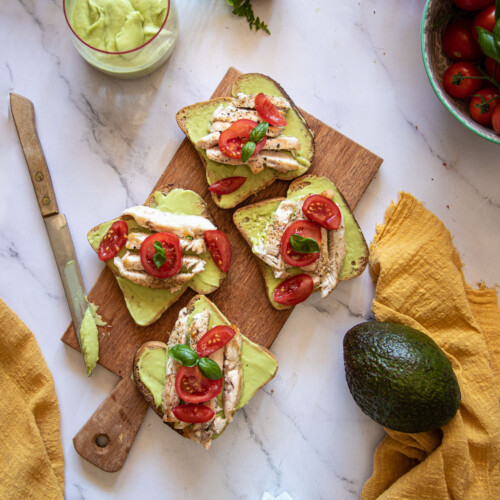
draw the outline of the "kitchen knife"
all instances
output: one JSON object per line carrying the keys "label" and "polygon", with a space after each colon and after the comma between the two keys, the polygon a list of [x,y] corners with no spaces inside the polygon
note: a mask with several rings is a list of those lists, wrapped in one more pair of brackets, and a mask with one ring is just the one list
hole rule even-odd
{"label": "kitchen knife", "polygon": [[85,290],[69,228],[65,216],[59,213],[49,171],[36,129],[34,108],[33,104],[29,99],[14,93],[10,93],[10,102],[12,114],[36,195],[42,217],[44,221],[65,293],[81,349],[80,329],[87,306]]}

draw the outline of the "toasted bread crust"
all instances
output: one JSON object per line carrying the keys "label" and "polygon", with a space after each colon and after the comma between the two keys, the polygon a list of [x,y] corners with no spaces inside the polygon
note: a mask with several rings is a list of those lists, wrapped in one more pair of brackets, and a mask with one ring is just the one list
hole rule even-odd
{"label": "toasted bread crust", "polygon": [[[278,82],[265,75],[257,73],[248,73],[240,76],[234,83],[232,89],[232,96],[235,97],[240,90],[239,85],[248,78],[257,77],[265,79],[271,82],[283,95],[289,101],[292,108],[302,121],[311,138],[311,143],[312,155],[314,155],[314,135],[303,115],[290,97]],[[188,138],[190,138],[188,131],[188,115],[190,111],[202,108],[202,107],[216,103],[230,102],[233,97],[220,97],[187,106],[178,111],[176,118],[178,125]],[[275,172],[273,178],[267,182],[263,182],[249,193],[237,199],[233,205],[225,207],[221,207],[221,195],[211,194],[213,200],[216,205],[222,208],[234,208],[249,198],[256,195],[260,191],[272,184],[275,180],[282,179],[288,180],[292,174],[290,172],[284,173]],[[206,159],[196,147],[196,150],[205,169],[207,168],[207,163]]]}

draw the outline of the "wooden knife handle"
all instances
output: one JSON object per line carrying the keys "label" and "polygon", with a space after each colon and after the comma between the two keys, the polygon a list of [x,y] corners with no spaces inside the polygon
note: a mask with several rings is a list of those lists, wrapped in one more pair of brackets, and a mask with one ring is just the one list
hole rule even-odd
{"label": "wooden knife handle", "polygon": [[10,93],[10,101],[12,114],[34,188],[42,216],[44,217],[59,213],[50,175],[43,151],[38,136],[36,128],[34,107],[32,102],[28,99],[15,93]]}
{"label": "wooden knife handle", "polygon": [[108,397],[99,407],[84,426],[73,439],[75,449],[85,459],[97,467],[107,472],[115,472],[121,469],[125,462],[134,440],[148,409],[148,405],[137,389],[130,374],[119,382]]}

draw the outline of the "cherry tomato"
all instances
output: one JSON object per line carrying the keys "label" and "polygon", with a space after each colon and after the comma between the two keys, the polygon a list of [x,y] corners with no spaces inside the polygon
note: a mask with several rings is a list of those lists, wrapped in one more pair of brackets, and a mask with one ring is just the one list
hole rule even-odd
{"label": "cherry tomato", "polygon": [[[481,106],[481,97],[472,96],[469,108],[471,116],[476,122],[486,126],[492,126],[492,115],[500,100],[500,98],[495,99],[487,104],[488,105]],[[477,94],[483,97],[486,102],[496,96],[500,95],[500,90],[493,87],[478,90],[476,94]]]}
{"label": "cherry tomato", "polygon": [[[246,119],[242,119],[236,121],[227,129],[221,133],[218,144],[220,149],[225,156],[235,159],[241,159],[241,152],[244,144],[248,141],[251,130],[259,124],[254,121]],[[266,140],[265,136],[256,146],[253,156],[259,152],[264,147]]]}
{"label": "cherry tomato", "polygon": [[453,0],[454,2],[459,8],[470,11],[478,10],[483,8],[494,2],[494,0]]}
{"label": "cherry tomato", "polygon": [[294,222],[287,227],[282,236],[280,251],[284,261],[288,264],[295,267],[303,267],[312,264],[318,259],[320,254],[319,252],[309,253],[300,253],[293,250],[290,243],[290,238],[294,233],[305,238],[313,238],[321,247],[321,229],[316,223],[304,220],[300,220]]}
{"label": "cherry tomato", "polygon": [[499,82],[500,82],[500,63],[499,63],[492,59],[488,57],[486,57],[485,62],[485,66],[488,74],[492,77]]}
{"label": "cherry tomato", "polygon": [[500,105],[497,105],[494,110],[493,112],[492,119],[492,125],[496,133],[500,135]]}
{"label": "cherry tomato", "polygon": [[[443,86],[447,93],[456,98],[466,98],[478,91],[482,87],[483,81],[482,79],[469,78],[466,77],[480,77],[481,74],[473,63],[464,61],[462,62],[458,62],[449,67],[446,71],[443,78]],[[459,81],[461,77],[465,77],[460,81]]]}
{"label": "cherry tomato", "polygon": [[232,255],[230,243],[226,235],[222,231],[216,230],[209,230],[204,232],[204,238],[211,256],[215,263],[222,272],[227,272],[231,262]]}
{"label": "cherry tomato", "polygon": [[190,423],[204,423],[209,421],[213,419],[215,415],[214,410],[205,405],[201,404],[184,404],[173,407],[172,411],[175,417],[180,421]]}
{"label": "cherry tomato", "polygon": [[197,352],[200,357],[204,357],[208,356],[227,344],[235,334],[235,330],[227,325],[217,325],[205,333],[198,342],[196,348]]}
{"label": "cherry tomato", "polygon": [[210,400],[217,396],[222,391],[222,376],[220,379],[214,380],[209,379],[203,375],[197,366],[189,367],[181,366],[176,376],[175,385],[176,391],[179,397],[184,401],[190,403],[202,403]]}
{"label": "cherry tomato", "polygon": [[276,287],[273,293],[273,300],[278,303],[283,305],[292,306],[296,305],[306,300],[313,291],[314,285],[312,278],[309,275],[304,273],[289,278]]}
{"label": "cherry tomato", "polygon": [[273,126],[286,126],[287,122],[286,120],[279,111],[272,103],[270,99],[263,93],[259,93],[255,98],[255,108],[261,118],[268,123]]}
{"label": "cherry tomato", "polygon": [[323,227],[330,230],[335,230],[340,227],[342,216],[340,209],[337,204],[330,199],[322,195],[316,195],[311,195],[306,198],[303,205],[303,214],[309,219]]}
{"label": "cherry tomato", "polygon": [[234,192],[238,189],[245,183],[247,178],[243,176],[235,176],[221,179],[212,184],[208,189],[213,193],[219,195],[229,194]]}
{"label": "cherry tomato", "polygon": [[493,32],[496,23],[495,18],[495,6],[494,4],[480,11],[475,17],[472,24],[472,33],[474,40],[478,41],[478,33],[476,27],[478,26],[482,27],[491,32]]}
{"label": "cherry tomato", "polygon": [[[163,278],[171,277],[180,271],[182,264],[182,252],[179,239],[176,235],[166,232],[159,232],[151,235],[146,238],[141,245],[140,250],[140,256],[141,262],[146,272],[154,277]],[[165,251],[166,255],[166,259],[163,265],[161,265],[158,269],[154,261],[154,255],[158,252],[154,246],[155,242],[159,242]]]}
{"label": "cherry tomato", "polygon": [[472,61],[478,59],[482,56],[482,52],[478,43],[472,36],[472,19],[467,18],[465,19],[458,19],[449,24],[443,33],[442,42],[443,49],[450,59],[457,61]]}
{"label": "cherry tomato", "polygon": [[127,222],[120,220],[113,223],[101,241],[98,250],[98,256],[100,260],[105,261],[114,257],[126,243],[129,232]]}

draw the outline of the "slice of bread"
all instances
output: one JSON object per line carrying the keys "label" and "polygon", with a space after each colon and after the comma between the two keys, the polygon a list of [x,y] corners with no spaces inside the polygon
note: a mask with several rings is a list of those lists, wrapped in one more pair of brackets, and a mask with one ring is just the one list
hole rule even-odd
{"label": "slice of bread", "polygon": [[[255,73],[241,75],[233,85],[232,94],[235,98],[238,93],[255,94],[262,92],[269,96],[278,96],[287,98],[292,106],[286,113],[287,124],[282,135],[291,135],[297,137],[302,145],[298,155],[305,165],[300,169],[282,173],[270,168],[265,167],[261,172],[254,174],[247,165],[227,165],[208,159],[205,151],[200,148],[196,149],[206,170],[206,177],[209,186],[221,179],[234,176],[242,176],[247,178],[246,182],[235,192],[225,195],[216,195],[212,193],[213,200],[220,208],[230,208],[234,207],[278,179],[289,180],[300,176],[307,172],[314,155],[314,136],[303,116],[283,88],[276,82],[267,76]],[[231,101],[231,97],[222,97],[184,107],[177,114],[177,121],[180,127],[193,144],[202,137],[208,134],[212,116],[215,109],[221,105],[228,105]]]}
{"label": "slice of bread", "polygon": [[[161,398],[165,376],[165,369],[167,358],[167,346],[164,342],[151,341],[142,345],[137,351],[134,359],[133,370],[134,380],[138,389],[149,405],[159,417],[163,417]],[[278,364],[274,355],[267,349],[252,342],[242,334],[243,392],[237,410],[245,405],[257,391],[274,377],[278,368]],[[230,321],[226,318],[213,302],[203,295],[196,295],[186,306],[189,314],[192,315],[201,310],[207,308],[211,311],[209,327],[211,328],[219,324],[226,325],[231,325]],[[261,360],[266,360],[268,371],[259,370]],[[168,425],[183,436],[183,430],[173,428],[175,424],[164,422]],[[156,358],[151,365],[151,355]],[[217,438],[220,434],[214,435],[213,439]]]}
{"label": "slice of bread", "polygon": [[[334,194],[334,200],[340,208],[344,217],[345,231],[346,253],[341,271],[339,275],[339,281],[352,279],[360,275],[368,264],[369,251],[365,239],[357,222],[347,203],[332,181],[325,177],[306,175],[295,180],[290,184],[287,194],[287,199],[296,199],[309,194],[320,194],[326,190],[332,190]],[[248,244],[252,247],[264,236],[267,225],[272,218],[279,205],[286,198],[273,198],[243,207],[235,211],[233,215],[233,220],[236,226]],[[285,309],[290,307],[276,303],[273,299],[273,292],[286,278],[279,279],[275,278],[271,267],[258,258],[263,275],[269,300],[276,309]],[[298,273],[303,272],[300,268],[296,268]],[[315,287],[314,292],[318,291]]]}
{"label": "slice of bread", "polygon": [[[135,322],[141,326],[149,325],[155,322],[184,292],[189,287],[198,293],[208,294],[214,291],[219,287],[226,275],[216,265],[208,251],[200,255],[206,260],[205,270],[183,285],[181,289],[173,293],[165,289],[159,289],[147,288],[132,282],[121,276],[112,259],[108,260],[106,264],[115,275],[119,286],[122,291],[128,309]],[[203,199],[195,192],[183,189],[173,185],[168,185],[157,190],[149,196],[144,205],[153,208],[157,207],[159,201],[166,204],[175,213],[174,199],[189,197],[183,209],[188,212],[176,211],[185,215],[200,215],[215,223]],[[121,219],[126,221],[130,229],[146,230],[137,225],[130,216],[122,216],[118,218],[96,226],[88,232],[87,238],[93,249],[97,252],[100,242],[114,221]],[[126,252],[125,247],[117,254],[121,256]]]}

